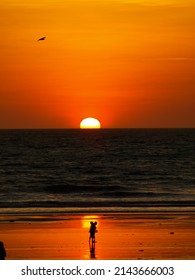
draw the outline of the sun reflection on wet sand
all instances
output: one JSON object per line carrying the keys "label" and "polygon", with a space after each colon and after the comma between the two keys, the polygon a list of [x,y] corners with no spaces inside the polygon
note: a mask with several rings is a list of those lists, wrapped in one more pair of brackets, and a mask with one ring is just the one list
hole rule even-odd
{"label": "sun reflection on wet sand", "polygon": [[[7,217],[7,220],[0,223],[1,229],[1,238],[4,242],[7,254],[6,259],[29,259],[33,260],[44,259],[62,259],[64,260],[81,259],[85,260],[94,259],[100,260],[107,259],[195,259],[195,253],[194,234],[195,230],[194,225],[195,213],[189,213],[183,214],[171,213],[134,213],[132,214],[94,215],[67,215],[63,217],[59,217],[55,220],[40,219],[34,219],[26,217],[25,220],[20,216],[12,222],[9,222],[10,216]],[[89,229],[91,221],[97,221],[97,234],[95,243],[89,243]]]}
{"label": "sun reflection on wet sand", "polygon": [[99,227],[100,223],[100,216],[96,215],[86,215],[82,217],[82,228],[88,228],[90,227],[90,223],[91,221],[93,222],[97,222]]}

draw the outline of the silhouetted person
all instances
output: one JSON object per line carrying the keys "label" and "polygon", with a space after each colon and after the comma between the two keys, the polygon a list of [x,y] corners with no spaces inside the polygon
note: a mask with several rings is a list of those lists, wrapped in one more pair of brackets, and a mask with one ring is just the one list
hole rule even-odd
{"label": "silhouetted person", "polygon": [[95,243],[95,234],[97,231],[96,227],[97,223],[98,222],[90,222],[91,226],[90,224],[89,234],[90,232],[89,241],[90,244],[90,240],[92,239],[92,243]]}
{"label": "silhouetted person", "polygon": [[6,254],[6,253],[3,242],[1,240],[0,243],[0,260],[5,260]]}

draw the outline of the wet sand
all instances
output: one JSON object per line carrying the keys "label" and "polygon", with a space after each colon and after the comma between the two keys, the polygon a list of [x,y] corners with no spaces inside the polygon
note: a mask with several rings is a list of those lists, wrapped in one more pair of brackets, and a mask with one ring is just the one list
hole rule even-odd
{"label": "wet sand", "polygon": [[[195,213],[148,213],[114,214],[100,214],[96,215],[84,214],[48,215],[27,216],[21,215],[16,216],[6,215],[0,216],[0,240],[3,241],[7,252],[7,260],[40,260],[38,259],[47,260],[53,259],[58,260],[87,260],[91,259],[106,260],[104,259],[113,260],[117,259],[120,260],[136,259],[151,260],[153,259],[160,260],[170,259],[175,260],[195,260]],[[91,220],[98,222],[98,231],[96,235],[95,249],[89,246],[88,237],[89,239],[89,226]]]}

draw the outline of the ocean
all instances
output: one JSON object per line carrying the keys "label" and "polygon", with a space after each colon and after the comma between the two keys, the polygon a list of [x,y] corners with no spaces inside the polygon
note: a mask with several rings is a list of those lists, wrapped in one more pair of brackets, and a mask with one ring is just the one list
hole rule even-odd
{"label": "ocean", "polygon": [[86,130],[74,129],[32,130],[0,130],[0,213],[42,213],[113,212],[156,211],[195,211],[195,129],[90,129]]}

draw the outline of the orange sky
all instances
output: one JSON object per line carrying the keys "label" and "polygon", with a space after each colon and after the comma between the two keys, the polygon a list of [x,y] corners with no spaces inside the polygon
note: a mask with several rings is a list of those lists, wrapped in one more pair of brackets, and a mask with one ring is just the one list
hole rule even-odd
{"label": "orange sky", "polygon": [[[84,118],[91,117],[98,118],[103,128],[122,127],[195,127],[195,0],[74,0],[1,0],[0,6],[1,30],[0,55],[0,128],[79,128],[80,121]],[[37,42],[37,39],[46,35],[46,40]]]}

